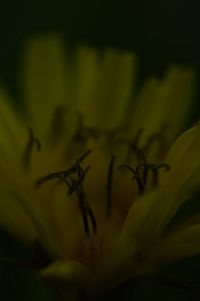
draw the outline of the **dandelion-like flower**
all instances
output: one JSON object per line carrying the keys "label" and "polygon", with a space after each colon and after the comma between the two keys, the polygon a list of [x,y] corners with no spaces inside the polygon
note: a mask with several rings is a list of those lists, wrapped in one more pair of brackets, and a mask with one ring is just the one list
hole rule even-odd
{"label": "dandelion-like flower", "polygon": [[100,52],[84,46],[71,50],[65,53],[59,39],[50,36],[34,39],[27,45],[22,73],[25,102],[21,113],[16,111],[2,89],[0,97],[0,193],[0,224],[4,229],[31,246],[37,245],[43,253],[35,267],[39,270],[40,276],[60,287],[63,295],[83,296],[90,299],[105,295],[128,280],[145,275],[155,275],[163,265],[200,253],[200,220],[198,215],[191,217],[177,225],[171,225],[171,221],[180,207],[199,184],[199,171],[200,131],[198,125],[184,133],[177,139],[185,127],[194,89],[194,72],[188,68],[171,67],[164,78],[160,80],[153,78],[149,78],[135,98],[134,95],[134,82],[136,70],[136,59],[132,53],[109,50]]}

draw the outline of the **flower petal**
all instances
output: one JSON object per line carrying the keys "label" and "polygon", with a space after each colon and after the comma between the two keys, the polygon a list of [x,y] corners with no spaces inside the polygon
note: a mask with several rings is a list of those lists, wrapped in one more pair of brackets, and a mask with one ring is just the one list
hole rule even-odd
{"label": "flower petal", "polygon": [[48,128],[54,116],[55,111],[59,106],[63,106],[66,100],[66,87],[65,64],[63,46],[60,40],[56,36],[51,35],[47,36],[35,37],[27,43],[24,62],[24,70],[22,74],[22,80],[24,91],[24,97],[28,107],[32,122],[31,126],[41,138],[48,134]]}
{"label": "flower petal", "polygon": [[79,110],[84,116],[86,124],[103,128],[112,128],[121,125],[124,121],[125,113],[127,113],[128,106],[133,86],[133,80],[135,75],[136,65],[136,59],[132,53],[125,53],[112,50],[106,51],[103,55],[85,47],[86,48],[81,47],[77,54],[77,69],[79,98],[78,106]]}
{"label": "flower petal", "polygon": [[[59,288],[63,284],[66,289],[66,293],[68,289],[72,288],[71,289],[75,287],[78,290],[84,290],[84,293],[87,288],[87,281],[89,277],[89,273],[87,269],[86,269],[84,265],[77,261],[67,260],[63,261],[59,260],[61,261],[56,261],[54,262],[46,268],[42,270],[41,269],[40,275],[42,278],[51,283],[57,284]],[[67,286],[69,285],[70,287]]]}
{"label": "flower petal", "polygon": [[181,260],[185,258],[197,255],[200,253],[200,244],[199,240],[200,234],[200,223],[195,224],[173,231],[171,231],[168,235],[163,237],[160,242],[153,247],[149,254],[148,260],[152,265],[157,266],[169,263],[174,261]]}
{"label": "flower petal", "polygon": [[163,202],[163,208],[162,219],[163,227],[167,225],[177,210],[186,199],[193,189],[198,187],[200,182],[200,162],[199,158],[200,146],[200,130],[198,126],[184,133],[175,143],[172,147],[167,157],[166,156],[166,161],[170,164],[171,168],[170,172],[162,175],[160,183],[160,194],[161,198],[167,200]]}
{"label": "flower petal", "polygon": [[200,147],[200,137],[199,128],[197,127],[184,133],[178,140],[173,147],[166,160],[171,164],[171,171],[161,176],[159,188],[149,194],[147,193],[136,201],[134,203],[130,209],[122,231],[124,242],[128,246],[131,240],[131,244],[135,249],[135,244],[142,249],[147,250],[161,234],[169,223],[179,207],[185,200],[191,190],[200,180],[200,175],[199,171],[200,165],[199,157]]}
{"label": "flower petal", "polygon": [[125,223],[123,229],[122,233],[127,243],[131,241],[131,245],[135,248],[135,240],[139,247],[147,250],[161,234],[165,229],[178,209],[188,196],[192,189],[200,180],[199,166],[200,167],[199,157],[200,145],[200,137],[198,128],[195,128],[183,134],[181,138],[177,141],[172,149],[173,156],[169,153],[169,158],[173,158],[171,162],[167,160],[168,163],[175,162],[174,167],[172,163],[171,170],[167,173],[162,175],[159,187],[157,190],[145,195],[134,203],[130,209]]}
{"label": "flower petal", "polygon": [[[15,160],[21,156],[22,156],[23,148],[25,147],[26,137],[26,132],[22,125],[22,123],[15,112],[11,105],[11,102],[8,96],[2,88],[0,88],[0,149],[2,153],[4,156],[9,158],[9,160]],[[15,149],[15,151],[13,154],[13,149]]]}
{"label": "flower petal", "polygon": [[147,193],[143,196],[135,201],[131,207],[128,213],[126,220],[122,229],[121,235],[123,242],[123,244],[128,246],[130,253],[132,248],[132,254],[135,250],[139,251],[143,249],[145,250],[145,246],[151,243],[154,238],[158,235],[160,229],[158,221],[157,222],[158,217],[162,211],[162,199],[159,199],[158,191],[154,191],[150,193]]}
{"label": "flower petal", "polygon": [[136,131],[141,127],[145,128],[143,143],[149,135],[157,133],[165,123],[167,126],[168,138],[171,143],[186,123],[192,106],[191,103],[194,98],[195,74],[193,70],[188,68],[180,68],[172,67],[168,72],[168,73],[164,80],[159,81],[152,78],[146,83],[139,96],[137,105],[133,113],[131,126],[132,132]]}
{"label": "flower petal", "polygon": [[34,194],[31,194],[20,187],[11,182],[4,184],[4,188],[9,194],[10,199],[16,203],[16,208],[22,208],[22,212],[25,212],[34,228],[38,238],[43,246],[50,256],[59,256],[63,257],[63,254],[56,242],[56,233],[51,218],[51,211],[47,210],[46,203],[41,201],[40,199],[36,198]]}

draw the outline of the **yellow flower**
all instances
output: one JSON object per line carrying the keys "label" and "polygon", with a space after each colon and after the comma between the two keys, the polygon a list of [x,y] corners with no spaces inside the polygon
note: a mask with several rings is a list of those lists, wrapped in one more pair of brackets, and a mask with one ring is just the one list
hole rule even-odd
{"label": "yellow flower", "polygon": [[0,94],[0,226],[31,246],[38,242],[46,257],[40,268],[40,276],[66,288],[66,294],[72,288],[87,296],[94,296],[108,292],[130,279],[143,275],[152,275],[158,272],[161,265],[200,253],[200,220],[199,215],[188,219],[173,228],[170,224],[177,211],[199,184],[200,152],[200,130],[198,125],[184,133],[176,140],[185,128],[194,92],[194,72],[188,68],[171,67],[163,78],[159,80],[153,77],[147,80],[139,93],[135,93],[136,58],[132,53],[113,50],[97,51],[85,46],[69,49],[65,52],[60,40],[53,36],[34,38],[27,44],[22,71],[20,77],[23,83],[24,105],[20,113],[15,110],[2,88]]}

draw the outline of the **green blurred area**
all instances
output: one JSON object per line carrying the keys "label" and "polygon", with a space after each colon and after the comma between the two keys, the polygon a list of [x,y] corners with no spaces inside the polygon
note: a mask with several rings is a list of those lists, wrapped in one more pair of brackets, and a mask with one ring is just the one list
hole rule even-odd
{"label": "green blurred area", "polygon": [[[139,79],[143,80],[151,73],[161,74],[166,69],[168,65],[174,63],[183,65],[188,64],[193,65],[199,72],[200,66],[200,50],[199,31],[200,25],[199,10],[199,1],[163,0],[143,0],[139,1],[129,0],[86,0],[56,1],[40,0],[16,1],[2,1],[0,5],[0,80],[16,98],[19,98],[18,83],[19,59],[25,40],[31,35],[37,33],[58,32],[70,43],[87,43],[98,48],[107,47],[115,47],[123,49],[132,49],[137,53],[139,60]],[[51,293],[46,286],[41,284],[32,271],[26,271],[22,269],[2,268],[0,272],[0,300],[22,300],[40,301],[51,300]],[[147,300],[152,299],[163,300],[191,300],[191,296],[178,290],[164,288],[154,283],[149,282],[138,285],[136,291],[129,287],[124,289],[116,296],[111,296],[116,300]],[[2,232],[0,238],[0,254],[14,256],[18,254],[28,254],[28,250],[18,244]],[[196,279],[200,276],[199,269],[200,265],[198,259],[192,260],[177,268],[180,274],[192,274]],[[199,117],[199,110],[194,110],[194,118]],[[199,108],[199,101],[197,97],[197,108]]]}

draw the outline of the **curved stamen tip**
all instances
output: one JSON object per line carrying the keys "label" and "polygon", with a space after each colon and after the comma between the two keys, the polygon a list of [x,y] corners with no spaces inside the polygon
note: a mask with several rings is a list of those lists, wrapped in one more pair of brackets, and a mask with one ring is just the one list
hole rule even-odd
{"label": "curved stamen tip", "polygon": [[80,163],[87,157],[91,154],[92,150],[90,149],[86,151],[77,161],[79,163]]}
{"label": "curved stamen tip", "polygon": [[135,169],[128,165],[124,164],[123,164],[119,166],[118,167],[119,171],[121,169],[127,169],[130,170],[135,176],[136,172]]}
{"label": "curved stamen tip", "polygon": [[158,165],[157,168],[158,169],[164,169],[164,171],[168,171],[171,170],[171,166],[169,164],[165,163],[162,163]]}
{"label": "curved stamen tip", "polygon": [[[44,176],[38,179],[34,184],[34,188],[36,189],[40,187],[43,184],[49,181],[50,180],[54,180],[56,179],[61,180],[65,179],[66,180],[71,174],[75,173],[80,172],[80,165],[79,165],[85,158],[89,156],[89,154],[93,151],[90,149],[84,153],[81,157],[77,159],[75,164],[70,167],[69,169],[61,171],[51,173]],[[88,167],[85,169],[88,171],[87,169]]]}
{"label": "curved stamen tip", "polygon": [[135,180],[137,182],[138,188],[140,193],[144,193],[149,185],[148,186],[149,180],[149,172],[152,172],[153,175],[152,184],[150,187],[157,187],[159,183],[159,171],[162,169],[166,172],[170,170],[170,165],[166,163],[161,163],[158,165],[154,163],[149,163],[146,158],[142,149],[138,149],[138,158],[140,163],[134,168],[126,164],[121,165],[117,168],[120,169],[124,168],[127,169],[131,172],[133,176],[132,176],[131,180]]}

